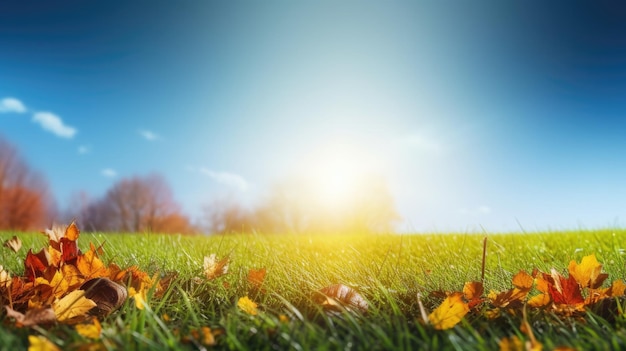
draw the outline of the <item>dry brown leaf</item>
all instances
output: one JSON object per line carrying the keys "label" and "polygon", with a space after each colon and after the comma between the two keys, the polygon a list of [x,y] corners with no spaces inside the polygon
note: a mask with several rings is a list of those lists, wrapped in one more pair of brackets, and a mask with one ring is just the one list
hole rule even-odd
{"label": "dry brown leaf", "polygon": [[90,311],[90,314],[101,316],[105,316],[118,309],[126,301],[128,294],[125,287],[106,278],[94,278],[87,281],[80,286],[80,289],[85,291],[85,296],[96,303],[96,307]]}
{"label": "dry brown leaf", "polygon": [[7,317],[14,318],[18,326],[23,326],[27,327],[36,325],[40,325],[51,324],[57,321],[57,319],[53,309],[48,307],[46,308],[29,308],[25,314],[14,310],[8,306],[5,306],[7,313]]}
{"label": "dry brown leaf", "polygon": [[226,257],[220,260],[217,259],[216,254],[212,254],[209,256],[204,258],[203,271],[208,280],[212,280],[217,278],[227,273],[229,264],[229,259],[230,258]]}
{"label": "dry brown leaf", "polygon": [[22,242],[21,241],[17,236],[13,236],[12,238],[7,240],[4,242],[4,246],[9,248],[15,252],[18,252],[22,246]]}
{"label": "dry brown leaf", "polygon": [[334,284],[320,290],[320,294],[316,296],[315,300],[323,306],[328,311],[333,312],[340,311],[343,309],[350,311],[366,313],[368,309],[368,302],[354,289],[342,284]]}

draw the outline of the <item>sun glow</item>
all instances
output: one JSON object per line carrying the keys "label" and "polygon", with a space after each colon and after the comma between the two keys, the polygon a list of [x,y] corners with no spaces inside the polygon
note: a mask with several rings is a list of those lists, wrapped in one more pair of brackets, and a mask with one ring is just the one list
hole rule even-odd
{"label": "sun glow", "polygon": [[369,167],[371,164],[363,154],[352,148],[340,147],[333,147],[322,153],[311,162],[308,174],[309,184],[311,186],[312,198],[320,207],[335,211],[343,210],[353,206],[358,196],[359,191],[364,191],[364,180],[371,171]]}

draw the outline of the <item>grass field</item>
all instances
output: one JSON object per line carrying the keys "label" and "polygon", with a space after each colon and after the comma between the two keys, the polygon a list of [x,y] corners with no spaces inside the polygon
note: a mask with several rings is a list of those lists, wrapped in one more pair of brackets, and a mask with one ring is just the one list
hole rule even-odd
{"label": "grass field", "polygon": [[[293,236],[245,235],[198,237],[151,235],[81,234],[78,244],[83,251],[88,250],[90,242],[104,247],[103,262],[114,262],[121,267],[136,265],[150,274],[166,276],[176,275],[161,298],[149,297],[147,307],[140,311],[130,298],[120,309],[102,320],[102,337],[94,341],[78,334],[72,326],[60,324],[46,327],[16,328],[3,311],[0,338],[1,350],[28,349],[28,335],[43,335],[62,349],[104,350],[181,349],[318,350],[383,350],[498,350],[501,338],[515,336],[527,341],[527,334],[520,330],[522,317],[506,313],[494,320],[471,314],[450,330],[436,330],[422,321],[417,295],[421,294],[425,309],[432,312],[443,298],[429,295],[432,291],[461,291],[465,282],[481,280],[482,234]],[[607,282],[626,277],[626,230],[592,230],[584,231],[488,235],[484,285],[486,291],[511,289],[511,277],[521,269],[531,272],[534,267],[548,273],[552,267],[565,274],[570,259],[579,262],[584,255],[595,254],[609,276]],[[529,312],[528,319],[537,339],[546,351],[564,345],[576,349],[626,349],[626,319],[618,311],[626,307],[624,300],[618,299],[614,315],[589,311],[581,315],[565,317],[549,313]],[[370,305],[366,313],[344,312],[329,314],[314,299],[316,291],[338,282],[356,289]],[[36,252],[47,245],[47,238],[39,234],[17,234],[24,243],[18,254],[4,247],[0,251],[0,264],[13,275],[22,275],[24,258],[29,248]],[[212,254],[230,259],[228,274],[209,281],[203,274],[203,258]],[[260,289],[253,288],[247,280],[249,269],[267,269],[267,275]],[[238,308],[237,301],[245,295],[258,304],[259,314],[251,315]],[[202,327],[209,327],[215,339],[214,347],[202,341]],[[1,233],[0,238],[4,241],[16,233]]]}

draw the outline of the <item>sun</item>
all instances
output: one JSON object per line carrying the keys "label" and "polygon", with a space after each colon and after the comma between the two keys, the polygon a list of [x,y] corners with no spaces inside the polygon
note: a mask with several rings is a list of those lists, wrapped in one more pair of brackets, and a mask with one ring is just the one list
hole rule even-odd
{"label": "sun", "polygon": [[363,191],[363,183],[364,175],[368,173],[368,165],[370,164],[362,153],[352,148],[340,147],[332,147],[322,153],[309,164],[308,183],[313,200],[320,206],[328,210],[337,211],[344,210],[353,205],[357,198],[359,191]]}

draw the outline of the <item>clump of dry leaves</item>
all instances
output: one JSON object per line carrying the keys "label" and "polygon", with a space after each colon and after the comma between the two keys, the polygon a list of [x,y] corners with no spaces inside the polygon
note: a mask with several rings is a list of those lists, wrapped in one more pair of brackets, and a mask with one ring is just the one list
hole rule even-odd
{"label": "clump of dry leaves", "polygon": [[[83,253],[76,244],[81,232],[74,222],[65,228],[55,227],[42,232],[48,237],[48,246],[35,253],[29,250],[24,261],[24,276],[13,276],[0,266],[0,303],[5,306],[8,317],[13,318],[17,326],[30,326],[57,323],[74,324],[90,321],[89,325],[94,325],[93,319],[105,316],[119,308],[129,297],[133,297],[138,307],[142,307],[148,290],[154,286],[155,280],[134,266],[123,269],[113,263],[105,265],[101,259],[102,249],[91,244],[89,250]],[[4,244],[17,252],[21,244],[18,238],[13,238]],[[85,325],[78,329],[86,329]]]}

